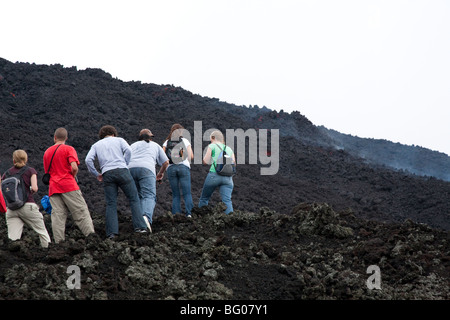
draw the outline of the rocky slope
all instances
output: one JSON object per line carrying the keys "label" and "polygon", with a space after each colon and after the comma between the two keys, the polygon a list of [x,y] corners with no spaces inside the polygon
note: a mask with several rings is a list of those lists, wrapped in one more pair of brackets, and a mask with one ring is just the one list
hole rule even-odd
{"label": "rocky slope", "polygon": [[[408,220],[401,224],[389,224],[358,219],[351,211],[335,212],[328,205],[303,203],[296,206],[290,214],[281,214],[264,207],[257,212],[237,211],[230,215],[224,215],[221,206],[195,209],[193,220],[180,215],[165,215],[157,218],[151,235],[133,234],[129,216],[121,216],[120,223],[121,236],[115,241],[94,237],[84,238],[69,220],[67,231],[67,241],[58,245],[53,244],[47,249],[39,249],[36,233],[27,230],[21,241],[12,242],[4,237],[0,240],[0,297],[5,299],[164,299],[215,300],[219,299],[248,300],[343,299],[449,299],[450,252],[448,234]],[[380,267],[381,289],[369,289],[367,282],[372,273],[367,271],[372,264]],[[67,269],[73,265],[80,267],[80,289],[72,289],[66,285],[71,274]],[[103,218],[94,215],[95,229],[104,228]],[[0,234],[6,234],[4,218],[0,222]],[[49,215],[44,218],[49,228]]]}
{"label": "rocky slope", "polygon": [[324,127],[319,127],[320,130],[331,138],[335,143],[336,149],[343,149],[373,164],[381,164],[394,169],[404,171],[423,176],[432,176],[446,181],[450,181],[450,158],[447,154],[436,151],[432,151],[422,147],[416,146],[408,146],[380,139],[365,139],[350,135],[341,133]]}

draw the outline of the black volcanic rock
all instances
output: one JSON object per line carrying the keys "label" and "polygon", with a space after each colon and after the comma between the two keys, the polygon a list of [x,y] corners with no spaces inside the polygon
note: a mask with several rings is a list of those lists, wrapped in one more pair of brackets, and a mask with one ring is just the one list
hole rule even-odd
{"label": "black volcanic rock", "polygon": [[[68,143],[76,148],[80,159],[79,184],[91,211],[99,238],[89,240],[82,237],[69,219],[65,244],[52,245],[48,250],[38,250],[34,233],[26,229],[21,241],[12,244],[7,238],[4,219],[0,219],[0,296],[6,299],[164,299],[168,298],[209,299],[314,299],[319,298],[362,299],[448,299],[448,274],[448,231],[450,227],[450,183],[433,177],[422,177],[392,170],[376,163],[370,163],[344,150],[335,150],[335,140],[298,112],[289,113],[272,111],[266,108],[238,106],[212,98],[197,95],[178,87],[121,81],[98,69],[79,70],[58,65],[51,66],[9,62],[0,58],[0,148],[0,174],[10,167],[12,151],[19,148],[27,150],[30,165],[36,168],[40,177],[43,173],[42,160],[44,151],[53,143],[53,131],[61,125],[69,130]],[[98,131],[102,125],[111,123],[130,144],[136,140],[140,129],[147,127],[155,134],[155,141],[162,144],[173,123],[179,122],[193,134],[195,121],[202,121],[202,129],[280,129],[280,168],[276,175],[260,176],[260,164],[239,165],[233,193],[234,216],[221,214],[218,194],[213,195],[210,208],[196,210],[192,221],[166,213],[171,209],[171,193],[167,179],[158,186],[154,233],[146,238],[137,237],[131,233],[130,213],[126,198],[119,193],[120,238],[114,242],[104,239],[104,199],[102,185],[88,173],[84,159],[91,145],[98,140]],[[365,287],[366,269],[371,264],[379,264],[383,277],[383,291],[369,290]],[[193,199],[197,204],[208,168],[194,163],[191,170]],[[73,264],[81,266],[83,291],[67,290],[65,268]],[[48,188],[40,183],[36,201],[46,194]],[[46,215],[45,220],[51,235],[50,217]]]}
{"label": "black volcanic rock", "polygon": [[[11,153],[18,148],[24,148],[29,154],[31,164],[43,175],[42,154],[51,143],[54,129],[62,125],[69,130],[69,143],[75,147],[82,162],[79,175],[80,185],[92,210],[103,213],[104,204],[101,186],[88,173],[83,160],[91,145],[96,141],[99,128],[105,124],[113,124],[118,130],[120,135],[130,143],[134,142],[140,129],[147,126],[156,134],[155,141],[162,144],[172,124],[180,121],[193,135],[194,121],[202,121],[203,131],[210,128],[227,129],[280,129],[280,168],[278,174],[271,176],[259,176],[259,165],[242,165],[235,179],[233,198],[238,208],[245,210],[257,210],[261,206],[269,206],[278,211],[288,213],[298,202],[307,201],[327,202],[338,210],[351,208],[363,217],[393,221],[402,221],[406,218],[446,229],[450,227],[449,183],[429,177],[422,178],[391,170],[366,161],[334,147],[335,141],[298,112],[289,113],[272,111],[266,108],[238,106],[193,94],[179,87],[148,84],[137,82],[123,82],[98,69],[77,70],[56,65],[47,66],[22,63],[12,63],[0,58],[0,71],[3,77],[0,83],[1,137],[0,173],[11,165]],[[192,165],[192,174],[194,202],[198,199],[207,169],[200,165]],[[159,186],[157,215],[170,209],[170,189],[167,182]],[[41,185],[39,196],[44,195],[46,188]],[[127,212],[125,204],[119,210]],[[202,150],[208,143],[203,142]]]}
{"label": "black volcanic rock", "polygon": [[[401,224],[370,221],[357,218],[349,211],[335,212],[327,204],[298,204],[291,214],[282,214],[265,207],[256,212],[237,211],[229,215],[223,215],[223,206],[194,209],[192,220],[180,215],[162,215],[154,222],[154,233],[148,235],[132,234],[130,216],[120,215],[119,226],[122,233],[116,241],[98,237],[86,238],[69,222],[66,242],[51,245],[46,250],[38,248],[39,239],[36,233],[26,229],[21,241],[11,242],[4,236],[0,238],[0,298],[9,300],[24,299],[32,300],[77,299],[85,300],[174,299],[205,300],[228,299],[288,300],[299,299],[448,299],[450,294],[448,284],[450,267],[448,233],[408,221]],[[381,271],[381,290],[370,289],[366,283],[370,275],[367,271],[370,265],[377,265]],[[67,287],[68,266],[78,266],[80,270],[80,290]],[[104,226],[102,216],[94,215],[94,224],[97,230]],[[5,220],[0,219],[0,233],[6,235]],[[50,217],[45,215],[45,223],[50,226]]]}

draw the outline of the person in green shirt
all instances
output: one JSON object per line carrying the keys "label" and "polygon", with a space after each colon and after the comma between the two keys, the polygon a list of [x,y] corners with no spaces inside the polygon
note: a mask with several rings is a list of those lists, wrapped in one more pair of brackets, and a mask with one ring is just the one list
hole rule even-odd
{"label": "person in green shirt", "polygon": [[234,153],[231,148],[230,148],[224,144],[224,139],[223,134],[217,130],[211,133],[210,138],[211,143],[209,145],[206,153],[203,159],[203,164],[211,164],[210,169],[204,183],[198,207],[202,207],[208,205],[209,200],[215,190],[219,188],[220,195],[223,202],[225,203],[226,207],[225,213],[228,214],[233,212],[233,207],[231,199],[234,185],[232,176],[223,176],[216,173],[215,165],[221,152],[225,148],[226,153],[232,157],[235,164],[236,162]]}

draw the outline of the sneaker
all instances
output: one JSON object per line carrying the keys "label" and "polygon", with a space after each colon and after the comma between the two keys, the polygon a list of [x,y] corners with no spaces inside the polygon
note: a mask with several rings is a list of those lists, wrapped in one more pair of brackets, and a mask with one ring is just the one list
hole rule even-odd
{"label": "sneaker", "polygon": [[150,233],[152,233],[152,229],[148,219],[147,216],[143,215],[145,216],[143,216],[146,223],[147,227],[148,228]]}
{"label": "sneaker", "polygon": [[189,214],[188,216],[187,214],[187,218],[192,218],[192,215]]}
{"label": "sneaker", "polygon": [[135,233],[147,233],[147,230],[143,229],[139,229],[135,230]]}

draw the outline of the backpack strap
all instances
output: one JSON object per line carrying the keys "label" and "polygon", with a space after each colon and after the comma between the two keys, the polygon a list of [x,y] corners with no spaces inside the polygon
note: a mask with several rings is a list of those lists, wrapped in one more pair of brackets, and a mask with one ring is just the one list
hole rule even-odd
{"label": "backpack strap", "polygon": [[225,146],[223,150],[218,143],[213,143],[218,146],[220,150],[226,153],[226,146],[224,143]]}
{"label": "backpack strap", "polygon": [[51,160],[49,164],[48,171],[47,169],[46,173],[49,173],[53,159],[54,156],[57,150],[62,144],[59,144],[55,151],[54,152],[52,156]]}
{"label": "backpack strap", "polygon": [[[17,175],[21,176],[26,172],[29,167],[25,165],[25,166],[20,169],[16,174]],[[5,173],[5,178],[7,178],[13,176],[12,172],[11,174],[11,169],[13,168],[8,169]]]}
{"label": "backpack strap", "polygon": [[228,155],[229,155],[227,151],[226,150],[227,146],[228,145],[224,144],[224,148],[222,149],[219,144],[215,143],[214,144],[218,146],[221,151]]}
{"label": "backpack strap", "polygon": [[17,174],[20,176],[21,176],[30,168],[27,166],[25,166],[21,168]]}
{"label": "backpack strap", "polygon": [[[29,167],[28,166],[24,166],[17,174],[18,176],[22,178],[23,174],[28,171]],[[23,179],[21,180],[21,185],[27,197],[28,198],[30,191],[30,190],[25,187],[25,183]],[[31,186],[31,182],[30,180],[30,184]]]}
{"label": "backpack strap", "polygon": [[[228,155],[228,153],[226,151],[226,147],[227,147],[224,143],[224,148],[222,149],[218,143],[213,143],[218,146],[216,147],[219,147],[220,151]],[[218,159],[220,155],[220,153],[219,153],[218,157],[215,162],[213,159],[213,161],[214,169],[217,170],[217,161],[220,159]]]}
{"label": "backpack strap", "polygon": [[[223,150],[218,143],[214,143],[216,146],[217,144],[217,146],[220,150],[221,152],[225,152],[226,146],[225,147]],[[220,152],[219,155],[217,156],[220,156]]]}

